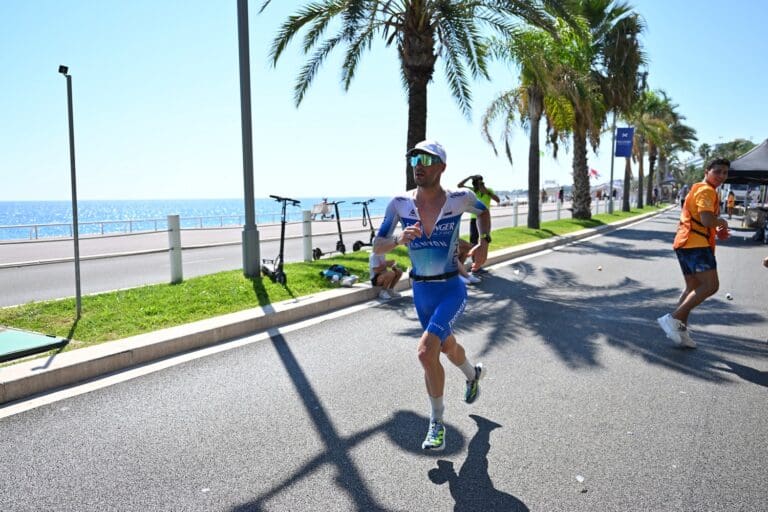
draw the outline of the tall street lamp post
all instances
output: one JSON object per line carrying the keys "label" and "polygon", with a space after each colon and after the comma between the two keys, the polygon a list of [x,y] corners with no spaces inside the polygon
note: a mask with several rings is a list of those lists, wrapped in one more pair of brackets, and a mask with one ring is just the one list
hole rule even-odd
{"label": "tall street lamp post", "polygon": [[238,24],[239,59],[242,139],[245,213],[245,223],[242,235],[243,268],[245,276],[254,278],[259,276],[260,270],[259,235],[255,221],[252,136],[249,49],[248,16],[248,0],[237,0]]}
{"label": "tall street lamp post", "polygon": [[68,113],[69,137],[71,180],[72,210],[75,272],[76,288],[76,317],[78,320],[81,316],[81,296],[79,242],[79,231],[77,201],[76,176],[74,136],[72,86],[71,76],[68,73],[68,66],[59,65],[58,71],[66,77]]}

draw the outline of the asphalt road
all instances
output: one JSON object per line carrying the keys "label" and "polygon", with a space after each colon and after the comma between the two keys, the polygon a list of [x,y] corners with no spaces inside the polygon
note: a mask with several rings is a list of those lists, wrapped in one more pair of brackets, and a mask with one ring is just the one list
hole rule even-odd
{"label": "asphalt road", "polygon": [[[83,238],[80,242],[81,265],[81,291],[83,295],[125,288],[169,282],[171,274],[167,232],[157,232],[131,235]],[[49,240],[32,242],[0,244],[0,307],[75,296],[75,269],[72,261],[73,245],[72,240]],[[242,230],[235,228],[205,230],[183,230],[181,234],[182,242],[182,262],[184,278],[244,268],[241,244]],[[335,221],[313,223],[312,248],[320,248],[325,254],[335,250],[338,237]],[[288,224],[284,253],[286,262],[303,261],[303,242],[300,223]],[[261,244],[260,251],[262,258],[275,258],[279,252],[279,225],[264,225],[259,227]],[[342,230],[347,251],[351,252],[355,241],[369,242],[371,231],[365,231],[359,218],[343,221]],[[494,228],[513,226],[512,208],[493,208]],[[554,220],[557,214],[553,208],[543,211],[543,220]],[[519,222],[525,226],[527,210],[521,208]],[[463,233],[469,233],[468,218],[465,214]],[[570,218],[571,212],[563,208],[561,218]],[[119,255],[107,258],[88,259],[100,255]],[[378,226],[380,219],[374,219],[374,225]],[[29,264],[42,261],[50,263],[40,264]]]}
{"label": "asphalt road", "polygon": [[47,510],[68,511],[422,510],[549,511],[764,511],[768,506],[768,399],[767,271],[759,265],[766,248],[737,239],[718,248],[722,290],[692,314],[693,336],[700,346],[694,351],[671,347],[654,320],[674,306],[682,281],[669,245],[676,220],[674,212],[603,236],[499,266],[470,293],[467,310],[457,325],[457,335],[474,361],[483,361],[488,370],[479,401],[470,407],[462,402],[463,378],[457,369],[448,366],[446,395],[447,449],[440,454],[423,454],[419,448],[425,432],[428,406],[414,344],[420,331],[409,297],[383,304],[371,304],[346,314],[236,342],[234,348],[0,419],[0,509],[6,512]]}

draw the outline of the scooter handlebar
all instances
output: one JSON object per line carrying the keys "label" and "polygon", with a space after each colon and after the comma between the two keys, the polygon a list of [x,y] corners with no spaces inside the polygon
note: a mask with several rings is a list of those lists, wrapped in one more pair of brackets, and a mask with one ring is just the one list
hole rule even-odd
{"label": "scooter handlebar", "polygon": [[301,201],[290,198],[274,195],[268,196],[274,199],[279,202],[283,201],[292,203],[293,206],[299,206]]}

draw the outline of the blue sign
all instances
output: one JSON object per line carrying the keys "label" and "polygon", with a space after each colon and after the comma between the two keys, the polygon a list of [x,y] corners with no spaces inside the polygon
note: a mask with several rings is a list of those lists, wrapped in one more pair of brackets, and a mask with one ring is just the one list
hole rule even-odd
{"label": "blue sign", "polygon": [[630,127],[625,128],[617,128],[615,154],[616,157],[631,157],[632,153],[633,138],[634,128]]}

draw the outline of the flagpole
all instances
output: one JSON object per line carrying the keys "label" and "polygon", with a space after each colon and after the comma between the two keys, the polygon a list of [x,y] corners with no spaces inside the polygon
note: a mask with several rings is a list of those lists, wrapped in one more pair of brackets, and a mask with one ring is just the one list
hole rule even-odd
{"label": "flagpole", "polygon": [[614,186],[614,171],[615,149],[616,120],[616,114],[615,109],[613,113],[612,132],[612,139],[611,158],[610,173],[609,196],[609,208],[608,213],[613,214],[614,210],[614,206],[613,202],[614,196],[613,192]]}

